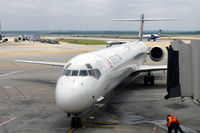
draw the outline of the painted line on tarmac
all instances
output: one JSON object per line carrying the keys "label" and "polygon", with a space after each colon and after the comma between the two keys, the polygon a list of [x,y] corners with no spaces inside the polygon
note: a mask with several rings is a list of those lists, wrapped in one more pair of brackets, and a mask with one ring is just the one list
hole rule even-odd
{"label": "painted line on tarmac", "polygon": [[94,121],[90,120],[86,122],[97,123],[106,123],[117,124],[121,122],[117,121]]}
{"label": "painted line on tarmac", "polygon": [[157,133],[158,129],[158,125],[156,123],[154,127],[153,133]]}
{"label": "painted line on tarmac", "polygon": [[108,118],[115,118],[119,116],[115,115],[104,115],[101,117]]}
{"label": "painted line on tarmac", "polygon": [[[116,96],[127,86],[132,82],[138,77],[140,76],[140,74],[138,75],[132,79],[126,84],[117,91],[117,92],[112,95],[110,96],[112,97],[110,97],[103,102],[103,104],[105,104],[115,97]],[[101,108],[99,106],[97,107],[83,119],[83,123],[84,122],[91,116]]]}
{"label": "painted line on tarmac", "polygon": [[[105,104],[111,100],[116,96],[127,86],[137,78],[141,75],[139,73],[138,75],[134,77],[134,78],[129,81],[127,81],[129,82],[120,88],[119,89],[116,93],[112,94],[109,98],[104,101],[103,104]],[[87,119],[100,109],[100,106],[99,106],[95,108],[92,112],[87,115],[86,116],[82,121],[84,122],[82,123],[86,123]],[[115,125],[101,125],[89,124],[93,127],[107,127],[112,128],[117,126]],[[68,133],[72,133],[78,129],[76,128],[72,128],[68,131],[66,132]]]}
{"label": "painted line on tarmac", "polygon": [[107,128],[113,128],[117,126],[115,125],[104,125],[92,124],[88,124],[84,126],[89,127],[93,127],[94,129],[94,127]]}
{"label": "painted line on tarmac", "polygon": [[15,71],[4,74],[1,74],[0,77],[8,76],[13,74],[25,72],[27,70],[22,70],[20,71]]}
{"label": "painted line on tarmac", "polygon": [[17,117],[0,117],[0,118],[4,119],[8,119],[8,120],[1,123],[0,122],[0,126],[1,126],[15,119]]}
{"label": "painted line on tarmac", "polygon": [[72,128],[68,131],[66,132],[68,133],[73,133],[76,129],[77,128]]}
{"label": "painted line on tarmac", "polygon": [[[157,125],[157,128],[161,128],[167,131],[168,131],[168,128],[166,126],[166,120],[157,120],[153,121],[149,120],[145,120],[143,121],[131,123],[133,124],[148,123],[152,124]],[[190,128],[184,127],[186,126],[181,126],[182,130],[187,133],[199,133],[194,130]]]}
{"label": "painted line on tarmac", "polygon": [[110,128],[110,126],[113,127],[114,127],[120,124],[120,122],[118,121],[94,121],[90,120],[92,121],[88,121],[83,125],[86,126],[91,125],[95,125],[97,127],[105,127],[109,126]]}

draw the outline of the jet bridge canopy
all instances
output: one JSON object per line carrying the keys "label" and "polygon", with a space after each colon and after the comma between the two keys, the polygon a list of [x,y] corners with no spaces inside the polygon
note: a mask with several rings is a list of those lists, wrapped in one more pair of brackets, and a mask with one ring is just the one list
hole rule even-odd
{"label": "jet bridge canopy", "polygon": [[200,100],[200,50],[200,40],[191,40],[189,44],[187,44],[179,40],[174,40],[176,41],[173,41],[168,49],[168,65],[167,82],[167,86],[168,96],[167,94],[165,98],[179,97],[190,97],[197,100]]}

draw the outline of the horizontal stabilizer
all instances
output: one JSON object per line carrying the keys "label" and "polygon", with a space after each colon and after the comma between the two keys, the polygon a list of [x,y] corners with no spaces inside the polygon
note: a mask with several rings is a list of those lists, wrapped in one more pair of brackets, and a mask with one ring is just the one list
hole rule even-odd
{"label": "horizontal stabilizer", "polygon": [[[181,19],[169,18],[146,18],[148,19],[143,19],[143,21],[178,21]],[[141,21],[141,19],[112,19],[112,21]]]}
{"label": "horizontal stabilizer", "polygon": [[112,21],[140,21],[140,19],[112,19]]}
{"label": "horizontal stabilizer", "polygon": [[180,19],[170,18],[144,18],[144,14],[142,14],[141,13],[140,18],[126,19],[111,19],[114,21],[136,21],[141,23],[140,28],[139,37],[139,41],[142,41],[143,31],[143,26],[145,21],[155,21],[153,22],[158,21],[176,21]]}

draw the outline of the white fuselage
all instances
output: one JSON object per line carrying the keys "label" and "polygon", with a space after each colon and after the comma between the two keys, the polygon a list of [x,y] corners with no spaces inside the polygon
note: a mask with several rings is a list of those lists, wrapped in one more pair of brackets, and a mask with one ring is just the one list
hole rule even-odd
{"label": "white fuselage", "polygon": [[143,38],[148,39],[156,39],[160,37],[160,35],[158,34],[146,34],[148,35],[143,35]]}
{"label": "white fuselage", "polygon": [[56,102],[59,107],[64,111],[70,113],[79,113],[84,111],[94,105],[98,100],[100,98],[106,95],[110,91],[116,87],[120,82],[126,78],[132,73],[137,70],[139,66],[145,62],[147,53],[147,46],[143,42],[137,41],[139,42],[132,42],[125,44],[111,47],[92,52],[81,54],[71,59],[66,65],[63,69],[62,74],[58,80],[56,88]]}

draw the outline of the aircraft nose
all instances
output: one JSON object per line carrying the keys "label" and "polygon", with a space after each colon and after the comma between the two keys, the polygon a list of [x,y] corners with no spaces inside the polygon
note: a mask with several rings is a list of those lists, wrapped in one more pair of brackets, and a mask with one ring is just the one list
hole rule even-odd
{"label": "aircraft nose", "polygon": [[58,79],[58,80],[56,88],[56,103],[63,111],[71,113],[77,113],[81,112],[86,109],[90,106],[90,102],[87,96],[85,96],[78,90],[84,89],[79,87],[81,87],[78,83],[80,82],[74,82],[74,79],[67,78],[66,76],[63,76]]}

